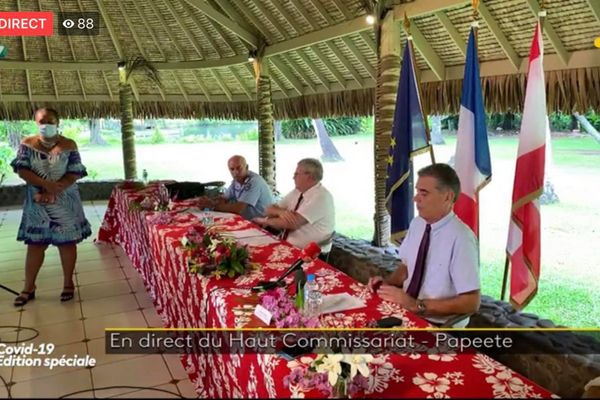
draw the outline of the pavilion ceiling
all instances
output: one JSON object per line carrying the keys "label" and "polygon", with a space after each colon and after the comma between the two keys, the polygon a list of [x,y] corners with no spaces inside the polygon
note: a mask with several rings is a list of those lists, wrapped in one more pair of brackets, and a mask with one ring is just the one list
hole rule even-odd
{"label": "pavilion ceiling", "polygon": [[[247,59],[250,51],[262,47],[270,65],[275,116],[281,118],[324,115],[372,113],[377,72],[377,46],[373,27],[366,23],[367,4],[361,0],[2,0],[0,11],[40,11],[69,12],[92,11],[100,14],[101,27],[99,36],[60,36],[42,37],[0,37],[0,43],[8,47],[8,56],[0,62],[0,116],[7,118],[28,118],[34,106],[52,105],[71,116],[118,116],[118,61],[140,56],[152,62],[159,69],[162,82],[161,88],[139,75],[133,78],[136,114],[172,117],[254,118],[256,89],[251,64]],[[594,39],[600,35],[600,0],[547,0],[544,39],[550,109],[565,109],[600,108],[600,50],[594,48]],[[473,13],[470,1],[450,0],[389,1],[398,21],[407,12],[411,19],[417,62],[423,84],[426,107],[433,112],[456,111],[459,98],[465,48]],[[479,52],[486,104],[490,110],[520,109],[529,48],[539,6],[537,0],[482,0],[480,7]]]}

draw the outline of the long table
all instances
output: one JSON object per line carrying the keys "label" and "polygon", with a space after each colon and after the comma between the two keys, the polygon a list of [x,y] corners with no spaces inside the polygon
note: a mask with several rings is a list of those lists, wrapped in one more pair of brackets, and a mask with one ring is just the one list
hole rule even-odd
{"label": "long table", "polygon": [[[128,184],[118,186],[113,190],[97,240],[121,245],[142,277],[166,328],[241,328],[257,326],[256,318],[251,315],[258,298],[248,288],[263,280],[269,280],[279,276],[300,256],[300,251],[285,242],[280,242],[249,248],[251,261],[261,264],[261,268],[236,278],[215,279],[188,273],[187,260],[181,241],[190,226],[201,223],[196,216],[184,211],[193,205],[193,200],[177,202],[169,213],[171,220],[166,224],[156,223],[156,212],[132,210],[131,204],[139,202],[157,190],[157,183],[141,188]],[[486,355],[477,353],[448,353],[430,351],[421,353],[393,353],[378,356],[369,380],[369,390],[365,397],[424,398],[470,397],[477,398],[516,398],[533,397],[550,398],[551,393]],[[287,361],[276,354],[187,354],[181,356],[181,360],[200,397],[262,397],[281,398],[322,396],[317,390],[303,394],[298,386],[284,386],[283,378],[291,372]],[[405,327],[428,327],[427,322],[398,305],[383,301],[369,291],[367,287],[322,261],[316,260],[304,266],[307,273],[314,273],[321,289],[326,293],[348,293],[361,299],[368,305],[364,308],[323,315],[319,318],[322,326],[334,328],[365,327],[371,321],[390,316],[401,318]],[[228,219],[214,219],[224,230],[234,231],[255,227],[252,223],[236,216]]]}

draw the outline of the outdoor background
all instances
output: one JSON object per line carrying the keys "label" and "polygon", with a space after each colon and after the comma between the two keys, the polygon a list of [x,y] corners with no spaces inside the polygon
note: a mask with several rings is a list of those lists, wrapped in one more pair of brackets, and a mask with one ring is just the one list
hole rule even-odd
{"label": "outdoor background", "polygon": [[[560,202],[542,206],[542,269],[538,294],[526,310],[564,325],[578,327],[600,327],[600,253],[596,250],[600,239],[600,201],[596,191],[600,184],[600,142],[580,130],[569,115],[551,115],[553,163],[546,168]],[[146,169],[149,179],[169,179],[198,181],[231,180],[226,163],[231,154],[241,154],[247,158],[251,170],[258,171],[257,127],[255,122],[196,120],[136,120],[137,161],[139,178]],[[340,120],[326,120],[327,131],[343,160],[324,163],[324,185],[334,194],[336,210],[336,231],[353,238],[372,240],[374,203],[373,155],[373,118],[345,118]],[[482,293],[498,298],[500,294],[518,139],[520,115],[490,115],[488,124],[493,177],[491,183],[480,194],[481,231],[480,237]],[[119,179],[123,177],[119,120],[63,120],[61,124],[62,134],[76,140],[91,180]],[[277,187],[283,195],[293,188],[292,176],[298,160],[305,157],[319,158],[323,153],[309,120],[283,121],[276,145],[277,169]],[[5,173],[3,185],[21,184],[20,180],[7,165],[14,156],[14,147],[21,137],[36,132],[35,123],[22,121],[0,123],[0,175]],[[444,144],[433,145],[437,162],[448,162],[454,153],[456,141],[456,115],[441,119]],[[431,163],[428,154],[417,157],[415,164],[416,169]],[[600,116],[588,112],[587,118],[600,130]]]}

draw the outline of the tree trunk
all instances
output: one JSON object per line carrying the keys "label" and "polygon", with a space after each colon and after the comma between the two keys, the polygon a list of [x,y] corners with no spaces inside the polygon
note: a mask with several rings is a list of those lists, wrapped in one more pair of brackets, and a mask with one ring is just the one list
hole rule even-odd
{"label": "tree trunk", "polygon": [[573,115],[577,120],[580,124],[584,131],[588,133],[593,137],[600,143],[600,134],[589,121],[588,121],[586,117],[578,113],[579,112],[574,112]]}
{"label": "tree trunk", "polygon": [[275,140],[275,142],[280,142],[282,137],[282,131],[281,122],[280,120],[276,120],[277,121],[274,121]]}
{"label": "tree trunk", "polygon": [[401,48],[400,39],[400,25],[393,20],[393,12],[388,11],[383,19],[380,31],[379,60],[377,67],[377,80],[375,106],[375,127],[374,150],[375,192],[374,234],[372,243],[376,246],[382,247],[388,245],[390,240],[390,217],[386,205],[386,192],[387,161],[390,145],[390,141],[393,122],[400,71],[400,54]]}
{"label": "tree trunk", "polygon": [[132,103],[133,99],[131,86],[127,83],[121,83],[119,86],[119,93],[120,105],[121,121],[122,143],[124,171],[125,179],[137,179],[136,157],[135,146],[135,133],[133,125],[133,114]]}
{"label": "tree trunk", "polygon": [[321,160],[325,162],[330,162],[343,161],[343,159],[336,148],[330,137],[328,136],[326,128],[322,119],[312,119],[312,124],[318,139],[322,151]]}
{"label": "tree trunk", "polygon": [[7,122],[8,138],[8,142],[10,147],[14,149],[18,148],[21,142],[21,132],[17,129],[15,128],[15,124],[12,122]]}
{"label": "tree trunk", "polygon": [[259,76],[257,83],[258,118],[259,143],[259,174],[263,177],[274,193],[277,193],[276,188],[276,170],[275,165],[276,161],[275,150],[272,98],[270,77],[262,74],[260,71],[267,73],[264,69],[265,65],[258,66]]}
{"label": "tree trunk", "polygon": [[502,129],[506,131],[508,131],[513,130],[514,124],[514,114],[509,111],[505,113],[504,118],[502,125]]}
{"label": "tree trunk", "polygon": [[104,146],[108,144],[100,134],[101,125],[99,119],[89,119],[88,123],[90,131],[90,145],[95,146]]}
{"label": "tree trunk", "polygon": [[446,144],[442,135],[441,126],[442,116],[440,115],[435,115],[431,117],[432,124],[431,125],[431,144],[441,145],[442,144]]}

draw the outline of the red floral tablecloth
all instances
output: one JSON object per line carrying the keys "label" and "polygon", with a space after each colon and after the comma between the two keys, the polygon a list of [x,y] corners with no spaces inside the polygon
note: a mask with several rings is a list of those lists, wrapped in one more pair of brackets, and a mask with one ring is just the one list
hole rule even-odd
{"label": "red floral tablecloth", "polygon": [[[157,190],[155,184],[142,188],[125,184],[114,188],[97,240],[115,243],[122,246],[141,275],[166,328],[189,328],[220,327],[238,328],[259,326],[260,322],[251,314],[258,298],[248,288],[263,280],[268,280],[278,276],[299,258],[300,251],[286,243],[279,242],[249,249],[251,260],[260,264],[262,268],[234,279],[212,279],[188,273],[186,257],[180,241],[191,225],[200,223],[196,216],[185,211],[193,203],[189,201],[178,202],[169,214],[171,221],[167,224],[156,223],[156,212],[131,210],[131,205]],[[554,395],[486,355],[475,353],[447,353],[434,351],[377,355],[370,378],[367,397],[424,398],[512,398],[535,397],[549,398]],[[270,354],[229,354],[207,355],[182,355],[182,362],[200,397],[319,397],[319,392],[302,393],[301,388],[284,386],[283,379],[291,371],[287,361],[279,356]],[[324,293],[347,293],[360,298],[367,304],[365,308],[321,316],[321,324],[328,327],[364,327],[371,321],[390,316],[401,318],[405,327],[427,327],[428,323],[397,305],[382,301],[362,284],[320,260],[305,265],[306,273],[313,273]],[[226,230],[239,230],[255,226],[241,217],[214,220]]]}

